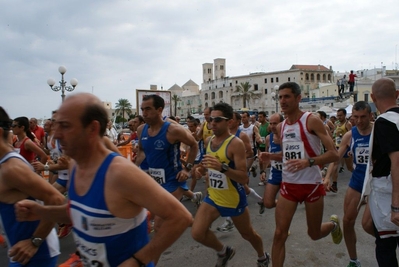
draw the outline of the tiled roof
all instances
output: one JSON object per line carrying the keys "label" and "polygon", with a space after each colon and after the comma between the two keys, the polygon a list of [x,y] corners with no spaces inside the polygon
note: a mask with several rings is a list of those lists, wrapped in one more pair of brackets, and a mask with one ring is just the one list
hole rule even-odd
{"label": "tiled roof", "polygon": [[290,69],[290,70],[297,69],[301,70],[316,71],[330,71],[330,69],[322,65],[292,65]]}

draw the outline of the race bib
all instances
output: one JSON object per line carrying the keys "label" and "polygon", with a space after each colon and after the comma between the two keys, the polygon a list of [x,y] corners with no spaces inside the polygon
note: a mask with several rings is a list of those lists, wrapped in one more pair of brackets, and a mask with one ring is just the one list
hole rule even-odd
{"label": "race bib", "polygon": [[149,168],[149,174],[155,181],[161,185],[165,183],[166,182],[165,175],[165,170],[163,169],[153,168]]}
{"label": "race bib", "polygon": [[355,153],[356,157],[356,161],[355,159],[356,164],[367,164],[369,159],[369,147],[356,147]]}
{"label": "race bib", "polygon": [[336,146],[339,147],[342,141],[342,137],[337,136],[336,139]]}
{"label": "race bib", "polygon": [[283,161],[285,164],[288,160],[295,159],[302,159],[306,156],[305,155],[304,145],[302,141],[297,141],[293,142],[284,142],[283,147]]}
{"label": "race bib", "polygon": [[283,163],[279,161],[276,161],[272,160],[271,163],[272,168],[276,169],[277,170],[282,171],[283,167]]}
{"label": "race bib", "polygon": [[227,190],[229,187],[226,175],[218,171],[211,169],[208,170],[210,186],[211,187],[217,190]]}
{"label": "race bib", "polygon": [[262,137],[261,135],[261,140],[262,144],[265,144],[265,137]]}
{"label": "race bib", "polygon": [[74,234],[75,243],[77,248],[80,253],[80,257],[84,266],[89,267],[109,267],[110,265],[107,260],[107,253],[106,248],[104,243],[93,243],[86,240],[82,239],[78,236]]}

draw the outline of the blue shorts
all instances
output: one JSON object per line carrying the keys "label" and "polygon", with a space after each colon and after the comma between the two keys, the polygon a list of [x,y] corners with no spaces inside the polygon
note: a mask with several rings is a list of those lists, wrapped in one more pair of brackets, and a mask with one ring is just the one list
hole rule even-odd
{"label": "blue shorts", "polygon": [[213,200],[208,197],[210,196],[206,196],[203,201],[203,202],[207,203],[212,206],[216,208],[220,214],[221,217],[233,217],[238,216],[244,213],[246,206],[247,208],[247,203],[246,201],[236,208],[229,208],[220,206],[216,204]]}
{"label": "blue shorts", "polygon": [[180,187],[187,192],[188,188],[186,181],[182,182],[178,182],[177,180],[172,182],[167,182],[161,185],[162,187],[170,193],[172,193],[178,189]]}
{"label": "blue shorts", "polygon": [[354,174],[356,173],[353,173],[350,179],[349,183],[349,187],[360,193],[362,193],[364,181],[364,176],[360,176]]}
{"label": "blue shorts", "polygon": [[57,178],[56,183],[57,183],[62,186],[62,187],[67,188],[67,186],[68,180],[64,180],[64,179]]}
{"label": "blue shorts", "polygon": [[24,265],[21,264],[17,262],[11,262],[9,263],[9,267],[44,267],[42,266],[49,267],[55,267],[57,264],[58,255],[54,257],[46,259],[39,259],[31,261],[28,264]]}
{"label": "blue shorts", "polygon": [[279,171],[275,169],[272,167],[270,171],[270,174],[268,179],[268,183],[274,185],[280,186],[280,185],[282,181],[282,171]]}

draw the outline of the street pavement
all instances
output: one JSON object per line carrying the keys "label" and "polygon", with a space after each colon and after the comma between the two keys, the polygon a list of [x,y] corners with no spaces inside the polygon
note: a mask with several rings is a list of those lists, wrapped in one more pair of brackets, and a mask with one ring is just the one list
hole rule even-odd
{"label": "street pavement", "polygon": [[[308,267],[319,266],[347,266],[349,259],[344,240],[338,245],[334,244],[330,235],[318,241],[312,241],[307,234],[306,218],[304,204],[298,206],[290,228],[290,235],[286,243],[286,255],[285,266],[290,267],[304,266]],[[191,238],[190,227],[174,244],[163,253],[157,267],[204,266],[214,266],[216,261],[216,255],[214,251],[198,243]],[[236,229],[229,233],[218,233],[215,228],[224,222],[223,218],[219,218],[213,224],[211,228],[223,243],[236,248],[236,256],[228,263],[230,267],[256,266],[257,255],[249,243],[242,238]],[[252,225],[262,238],[265,250],[270,254],[275,226],[274,209],[265,211],[263,215],[258,214],[259,207],[254,199],[249,198],[248,201]],[[364,267],[372,267],[377,266],[374,251],[374,238],[363,231],[361,223],[364,208],[363,206],[356,221],[357,245],[358,257]],[[338,193],[326,193],[323,221],[328,221],[331,214],[337,214],[342,222],[343,212],[343,201],[351,172],[345,171],[339,176]],[[64,262],[75,249],[72,235],[60,240],[62,253],[59,258],[58,263]],[[258,186],[259,178],[250,176],[250,186],[263,197],[264,186]],[[8,249],[0,248],[0,266],[7,266],[8,260],[6,254]],[[189,201],[182,202],[194,216],[195,214],[194,204]],[[206,193],[205,185],[202,181],[198,181],[196,189]]]}

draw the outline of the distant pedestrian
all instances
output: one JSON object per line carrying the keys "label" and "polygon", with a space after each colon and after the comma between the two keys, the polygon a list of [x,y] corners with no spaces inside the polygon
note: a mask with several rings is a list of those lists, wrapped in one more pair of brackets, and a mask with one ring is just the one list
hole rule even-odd
{"label": "distant pedestrian", "polygon": [[349,88],[349,92],[352,93],[353,93],[355,82],[355,78],[358,76],[352,72],[354,71],[352,69],[349,75],[349,82],[348,80]]}

